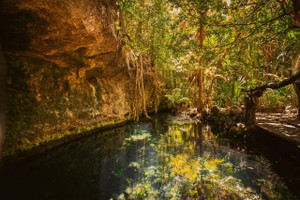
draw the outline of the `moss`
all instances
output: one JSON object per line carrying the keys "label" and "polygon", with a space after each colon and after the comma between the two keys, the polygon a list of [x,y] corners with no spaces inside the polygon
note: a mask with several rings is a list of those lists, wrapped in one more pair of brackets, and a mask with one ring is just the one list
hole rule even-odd
{"label": "moss", "polygon": [[20,139],[20,142],[13,144],[9,144],[5,146],[7,147],[3,149],[2,155],[4,159],[10,159],[13,157],[17,157],[23,154],[23,155],[30,154],[30,152],[37,148],[41,148],[43,146],[47,147],[46,146],[51,143],[51,147],[56,145],[54,144],[60,144],[74,138],[78,136],[81,136],[88,135],[97,131],[112,128],[123,125],[131,120],[127,119],[123,119],[121,120],[115,120],[102,122],[92,126],[89,126],[70,131],[59,132],[51,134],[47,134],[39,135],[34,137],[24,136]]}

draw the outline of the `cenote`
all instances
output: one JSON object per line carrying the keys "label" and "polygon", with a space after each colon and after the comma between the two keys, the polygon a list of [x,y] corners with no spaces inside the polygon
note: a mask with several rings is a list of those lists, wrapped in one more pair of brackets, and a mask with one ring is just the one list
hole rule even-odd
{"label": "cenote", "polygon": [[165,200],[176,199],[254,200],[258,199],[283,200],[295,200],[300,198],[300,0],[125,0],[0,0],[0,200]]}
{"label": "cenote", "polygon": [[[263,136],[256,136],[255,141],[249,140],[242,144],[230,139],[226,139],[211,129],[209,125],[199,124],[189,121],[183,121],[168,114],[161,114],[156,116],[152,116],[152,120],[143,120],[137,123],[133,123],[114,129],[93,134],[19,162],[3,167],[0,179],[0,200],[13,199],[296,199],[300,197],[299,190],[299,168],[295,155],[289,153],[286,145],[267,135]],[[259,143],[259,137],[264,137],[264,143]],[[293,149],[294,154],[298,152]]]}

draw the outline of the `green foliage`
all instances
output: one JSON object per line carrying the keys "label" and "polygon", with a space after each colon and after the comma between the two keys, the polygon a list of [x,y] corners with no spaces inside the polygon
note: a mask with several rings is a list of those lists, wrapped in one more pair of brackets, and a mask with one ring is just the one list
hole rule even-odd
{"label": "green foliage", "polygon": [[269,90],[260,98],[260,102],[259,107],[262,111],[273,111],[282,112],[287,105],[292,105],[297,101],[295,97],[295,94],[293,94],[292,87],[285,87],[277,90]]}
{"label": "green foliage", "polygon": [[169,99],[170,105],[172,107],[176,107],[184,105],[190,105],[191,103],[190,99],[187,97],[185,95],[180,88],[177,88],[173,89],[171,94],[164,95]]}
{"label": "green foliage", "polygon": [[[183,91],[189,91],[184,95],[191,100],[193,96],[191,80],[189,79],[195,70],[199,68],[200,58],[204,57],[204,69],[216,67],[216,72],[226,77],[227,81],[218,81],[214,86],[211,99],[220,106],[227,106],[227,104],[239,104],[243,102],[244,93],[240,89],[253,87],[267,81],[272,81],[290,76],[294,57],[300,47],[300,29],[295,27],[289,15],[293,8],[291,1],[284,2],[278,1],[251,0],[243,1],[234,0],[228,1],[216,1],[192,0],[188,1],[176,0],[165,1],[161,0],[141,0],[127,1],[119,0],[120,7],[124,10],[126,17],[126,33],[132,38],[125,47],[132,46],[140,52],[146,52],[157,71],[164,87],[170,89],[179,88]],[[166,95],[173,105],[179,106],[182,95],[176,91]],[[199,29],[201,25],[205,28],[206,39],[201,47],[197,40]],[[206,90],[208,90],[209,80],[208,75],[204,81]],[[174,80],[180,80],[180,85],[173,84]],[[288,93],[279,93],[285,98]],[[280,95],[276,91],[275,96]],[[288,99],[282,99],[284,103]]]}

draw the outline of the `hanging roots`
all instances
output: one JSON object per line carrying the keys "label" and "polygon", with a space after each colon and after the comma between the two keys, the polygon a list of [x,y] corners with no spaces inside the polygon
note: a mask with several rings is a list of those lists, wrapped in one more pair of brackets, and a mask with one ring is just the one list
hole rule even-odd
{"label": "hanging roots", "polygon": [[147,71],[147,66],[148,66],[146,61],[142,55],[139,55],[135,60],[133,63],[134,63],[135,69],[135,90],[134,95],[133,114],[133,118],[136,120],[138,120],[140,115],[143,113],[146,117],[150,119],[150,117],[147,112],[146,103],[145,83],[144,76],[148,70]]}
{"label": "hanging roots", "polygon": [[159,99],[159,95],[161,91],[161,85],[156,73],[149,60],[146,55],[140,54],[136,54],[134,47],[129,44],[126,40],[133,41],[127,33],[124,20],[124,14],[122,9],[120,9],[120,16],[119,14],[120,25],[123,31],[118,38],[118,42],[120,47],[127,46],[127,48],[122,48],[122,55],[124,55],[129,74],[130,76],[134,75],[131,72],[135,70],[135,88],[134,93],[133,110],[132,115],[134,120],[138,120],[140,115],[143,114],[150,119],[150,117],[147,112],[146,106],[146,102],[145,83],[144,75],[147,74],[148,78],[151,78],[154,85],[155,103],[155,113],[158,109]]}

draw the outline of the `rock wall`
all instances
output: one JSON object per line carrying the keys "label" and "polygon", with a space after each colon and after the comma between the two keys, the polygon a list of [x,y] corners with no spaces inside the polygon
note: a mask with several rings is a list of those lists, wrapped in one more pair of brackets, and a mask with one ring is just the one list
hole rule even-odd
{"label": "rock wall", "polygon": [[[115,29],[116,9],[116,1],[110,0],[2,0],[0,7],[0,31],[7,68],[8,119],[6,139],[4,145],[4,154],[8,155],[27,150],[50,140],[54,140],[75,132],[80,132],[83,128],[96,126],[103,122],[128,119],[131,113],[134,90],[134,78],[130,77],[123,59],[118,42]],[[149,100],[151,95],[151,85],[147,84]],[[148,101],[148,106],[152,106],[153,102]]]}

